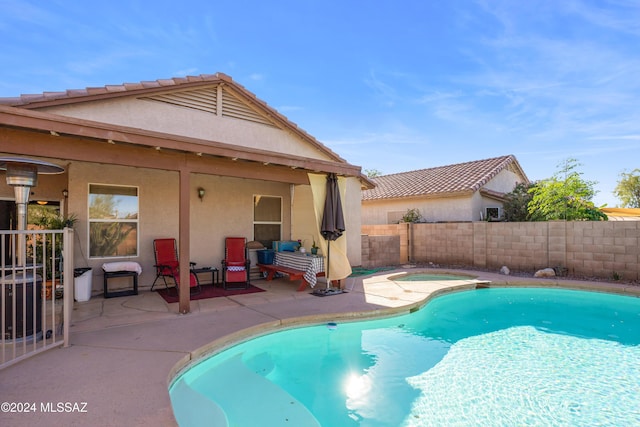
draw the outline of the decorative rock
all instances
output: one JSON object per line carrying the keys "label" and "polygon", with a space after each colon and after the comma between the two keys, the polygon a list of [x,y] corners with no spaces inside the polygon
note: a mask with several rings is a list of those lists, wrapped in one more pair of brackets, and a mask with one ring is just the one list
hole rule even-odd
{"label": "decorative rock", "polygon": [[506,275],[510,275],[510,269],[506,266],[502,266],[500,270],[499,271],[500,274]]}
{"label": "decorative rock", "polygon": [[554,277],[556,276],[555,271],[553,268],[547,268],[539,270],[534,274],[534,277],[539,278],[550,277]]}

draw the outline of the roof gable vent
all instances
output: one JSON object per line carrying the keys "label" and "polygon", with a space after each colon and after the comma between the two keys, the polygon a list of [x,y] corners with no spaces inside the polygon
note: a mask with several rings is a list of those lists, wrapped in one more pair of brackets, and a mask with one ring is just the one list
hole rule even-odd
{"label": "roof gable vent", "polygon": [[274,123],[266,117],[250,107],[240,99],[233,95],[234,94],[223,85],[222,92],[222,116],[251,121],[254,122],[270,126],[274,126]]}
{"label": "roof gable vent", "polygon": [[187,91],[171,92],[140,98],[142,99],[151,100],[194,109],[208,112],[216,114],[217,108],[217,90],[215,86],[203,88]]}
{"label": "roof gable vent", "polygon": [[274,123],[265,115],[254,109],[235,95],[223,85],[221,88],[217,85],[208,87],[185,91],[170,92],[139,98],[199,110],[226,117],[245,120],[270,126],[276,127]]}

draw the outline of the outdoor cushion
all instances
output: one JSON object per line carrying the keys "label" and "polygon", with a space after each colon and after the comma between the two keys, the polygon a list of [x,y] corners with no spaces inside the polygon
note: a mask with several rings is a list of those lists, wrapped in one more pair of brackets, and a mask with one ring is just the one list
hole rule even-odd
{"label": "outdoor cushion", "polygon": [[109,263],[104,263],[101,268],[106,272],[129,271],[136,272],[139,276],[142,272],[141,265],[136,262],[113,262]]}

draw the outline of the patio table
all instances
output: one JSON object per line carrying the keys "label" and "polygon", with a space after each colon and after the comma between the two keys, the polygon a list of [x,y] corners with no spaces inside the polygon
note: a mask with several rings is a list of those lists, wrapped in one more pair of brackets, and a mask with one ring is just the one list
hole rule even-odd
{"label": "patio table", "polygon": [[324,276],[324,259],[322,256],[307,254],[296,252],[275,252],[274,264],[305,272],[303,276],[307,283],[313,288],[317,284],[317,275]]}

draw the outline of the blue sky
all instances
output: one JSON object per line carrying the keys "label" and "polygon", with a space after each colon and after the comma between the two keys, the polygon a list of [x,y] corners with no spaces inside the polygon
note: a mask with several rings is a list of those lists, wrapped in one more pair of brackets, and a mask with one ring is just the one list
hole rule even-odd
{"label": "blue sky", "polygon": [[616,206],[619,202],[612,193],[621,172],[640,168],[640,2],[633,0],[446,0],[388,0],[190,1],[135,1],[86,2],[65,0],[18,1],[0,0],[0,97],[220,72],[227,74],[354,165],[386,174],[514,154],[531,180],[550,178],[566,158],[577,158],[584,180],[597,181],[595,203]]}

